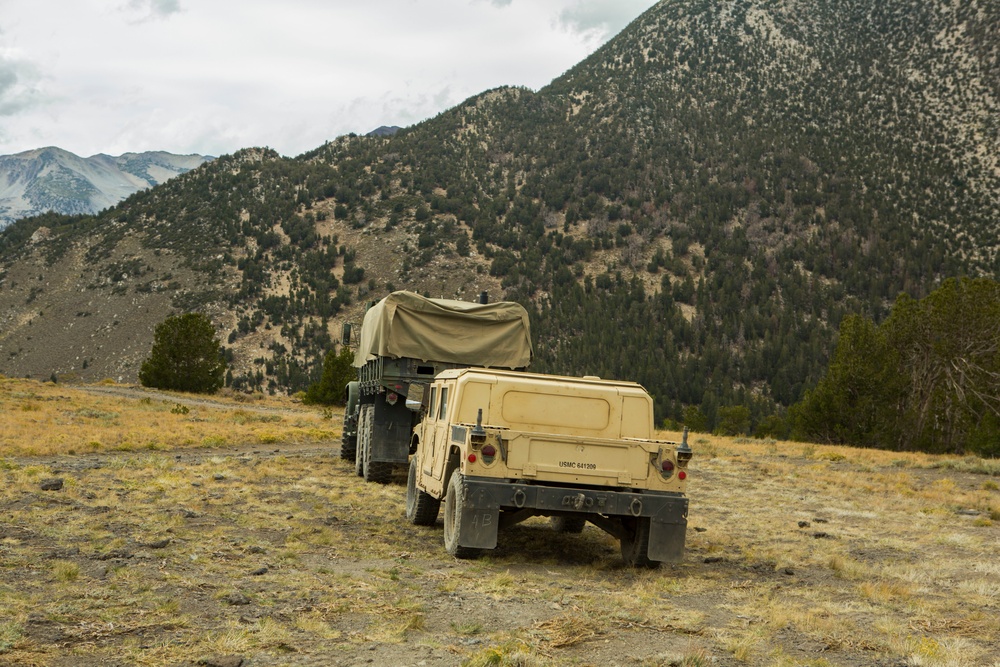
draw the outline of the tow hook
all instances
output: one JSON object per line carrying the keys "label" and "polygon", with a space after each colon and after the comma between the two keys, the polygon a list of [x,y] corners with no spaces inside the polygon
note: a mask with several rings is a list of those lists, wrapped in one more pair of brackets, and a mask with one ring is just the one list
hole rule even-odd
{"label": "tow hook", "polygon": [[632,515],[636,517],[640,516],[642,512],[642,502],[639,498],[634,498],[629,506],[629,510]]}

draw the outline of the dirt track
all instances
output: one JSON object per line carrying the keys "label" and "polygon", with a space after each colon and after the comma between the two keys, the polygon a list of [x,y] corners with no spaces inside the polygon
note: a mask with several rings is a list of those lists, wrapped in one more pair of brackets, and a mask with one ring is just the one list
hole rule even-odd
{"label": "dirt track", "polygon": [[227,410],[238,409],[265,414],[287,414],[299,411],[291,407],[270,405],[259,401],[248,400],[236,402],[232,401],[226,402],[207,396],[160,391],[139,386],[115,384],[106,385],[80,385],[74,388],[90,394],[137,400],[145,398],[209,409],[223,409]]}

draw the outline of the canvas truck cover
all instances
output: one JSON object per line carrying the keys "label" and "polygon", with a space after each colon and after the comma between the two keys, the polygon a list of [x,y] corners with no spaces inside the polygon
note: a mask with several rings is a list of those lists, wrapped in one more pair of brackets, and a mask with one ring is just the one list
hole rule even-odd
{"label": "canvas truck cover", "polygon": [[532,355],[528,314],[520,304],[509,302],[482,304],[451,300],[426,298],[411,292],[397,291],[384,298],[366,312],[360,335],[360,344],[354,359],[354,366],[359,367],[378,356],[415,358],[421,360],[499,368],[522,368],[529,364]]}

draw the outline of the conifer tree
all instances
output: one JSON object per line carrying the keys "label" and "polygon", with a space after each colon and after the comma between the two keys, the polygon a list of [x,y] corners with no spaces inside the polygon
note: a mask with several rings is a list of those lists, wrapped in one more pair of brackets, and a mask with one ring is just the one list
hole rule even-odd
{"label": "conifer tree", "polygon": [[345,405],[345,387],[351,380],[355,379],[356,372],[353,366],[353,355],[348,347],[344,346],[339,353],[332,349],[327,352],[324,360],[323,371],[320,381],[312,384],[308,387],[304,401],[306,404]]}
{"label": "conifer tree", "polygon": [[153,347],[149,357],[143,362],[139,374],[141,385],[150,387],[198,393],[214,393],[222,386],[226,367],[221,351],[221,346],[209,317],[199,313],[187,313],[169,317],[155,328]]}

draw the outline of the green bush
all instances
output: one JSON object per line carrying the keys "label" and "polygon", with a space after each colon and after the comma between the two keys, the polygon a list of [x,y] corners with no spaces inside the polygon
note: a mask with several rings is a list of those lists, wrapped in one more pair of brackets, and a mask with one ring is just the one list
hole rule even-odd
{"label": "green bush", "polygon": [[684,424],[692,432],[708,432],[708,419],[699,406],[689,405],[684,408],[683,415],[683,420]]}
{"label": "green bush", "polygon": [[719,420],[718,424],[714,432],[715,435],[726,436],[734,436],[747,435],[750,429],[750,410],[745,406],[731,406],[729,407],[720,407],[718,412]]}

